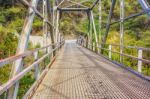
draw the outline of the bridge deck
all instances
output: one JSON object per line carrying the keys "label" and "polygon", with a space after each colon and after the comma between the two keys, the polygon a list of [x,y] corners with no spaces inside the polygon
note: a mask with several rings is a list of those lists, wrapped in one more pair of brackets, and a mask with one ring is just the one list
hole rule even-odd
{"label": "bridge deck", "polygon": [[131,73],[119,67],[105,59],[86,49],[82,47],[78,46],[74,43],[66,43],[65,47],[64,47],[60,53],[60,54],[46,76],[33,97],[33,99],[150,99],[150,82],[145,81]]}

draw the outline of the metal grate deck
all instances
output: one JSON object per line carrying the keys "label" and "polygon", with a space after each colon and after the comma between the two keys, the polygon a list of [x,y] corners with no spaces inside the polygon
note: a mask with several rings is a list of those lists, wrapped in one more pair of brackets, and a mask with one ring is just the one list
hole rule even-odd
{"label": "metal grate deck", "polygon": [[91,52],[86,49],[76,45],[75,43],[67,43],[63,49],[62,50],[60,54],[46,76],[33,97],[33,99],[150,99],[150,82],[145,81],[124,69],[119,67],[105,59]]}

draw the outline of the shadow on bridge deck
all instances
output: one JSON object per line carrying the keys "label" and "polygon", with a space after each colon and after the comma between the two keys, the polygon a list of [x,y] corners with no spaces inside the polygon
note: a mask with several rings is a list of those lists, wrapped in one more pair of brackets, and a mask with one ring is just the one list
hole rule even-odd
{"label": "shadow on bridge deck", "polygon": [[96,55],[95,53],[91,52],[88,50],[75,44],[75,41],[67,41],[64,47],[60,53],[60,54],[40,85],[37,90],[34,96],[33,95],[33,99],[150,99],[150,82],[145,81],[126,70],[120,67],[119,67],[100,56]]}

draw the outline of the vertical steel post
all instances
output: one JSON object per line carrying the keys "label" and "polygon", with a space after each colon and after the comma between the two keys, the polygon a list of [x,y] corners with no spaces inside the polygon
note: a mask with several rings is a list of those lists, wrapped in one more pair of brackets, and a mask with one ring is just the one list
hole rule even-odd
{"label": "vertical steel post", "polygon": [[[53,24],[54,25],[52,26],[51,26],[49,25],[50,32],[50,36],[51,42],[53,45],[55,42],[54,32],[55,28],[53,27],[55,25],[54,24],[54,2],[53,4],[49,1],[51,0],[47,0],[47,5],[48,17],[52,22]],[[54,45],[50,48],[54,49],[56,47]],[[55,50],[52,55],[53,56],[55,56]]]}
{"label": "vertical steel post", "polygon": [[[98,11],[99,9],[99,33],[98,37],[100,38],[99,41],[102,41],[102,2],[103,1],[99,0]],[[101,48],[102,45],[100,43],[99,47]],[[99,48],[99,53],[101,53],[101,50]]]}
{"label": "vertical steel post", "polygon": [[[87,40],[86,47],[89,48],[89,36],[90,38],[89,33],[89,23],[88,21],[87,29]],[[87,18],[89,21],[88,11],[86,12],[87,16]]]}
{"label": "vertical steel post", "polygon": [[91,24],[90,13],[91,12],[87,11],[87,15],[89,23],[88,21],[88,48],[91,49],[91,46],[90,46],[92,38],[91,33]]}
{"label": "vertical steel post", "polygon": [[142,60],[139,59],[142,59],[143,57],[142,53],[143,55],[143,51],[144,50],[140,49],[138,51],[138,72],[140,72],[141,74],[142,70]]}
{"label": "vertical steel post", "polygon": [[[40,75],[39,65],[37,65],[39,64],[35,65],[35,79],[38,80]],[[37,61],[38,59],[38,52],[37,50],[34,54],[34,60]]]}
{"label": "vertical steel post", "polygon": [[109,48],[109,59],[112,59],[112,45],[110,43]]}
{"label": "vertical steel post", "polygon": [[[55,27],[56,25],[56,21],[55,23],[56,19],[56,11],[57,9],[55,4],[55,0],[53,2],[53,26]],[[56,42],[56,38],[55,40],[56,37],[56,33],[55,35],[56,29],[56,28],[53,28],[54,38],[55,44]]]}
{"label": "vertical steel post", "polygon": [[56,30],[55,35],[56,33],[55,37],[57,43],[59,39],[59,21],[60,13],[58,9],[56,12]]}
{"label": "vertical steel post", "polygon": [[91,14],[89,10],[89,12],[90,24],[90,46],[91,48],[89,49],[93,50],[93,30],[92,25]]}
{"label": "vertical steel post", "polygon": [[120,62],[124,61],[123,60],[123,54],[122,56],[123,52],[123,50],[124,46],[123,48],[124,44],[124,39],[123,41],[124,37],[124,0],[120,0],[120,21],[121,19],[120,24],[120,54],[121,52],[120,57]]}
{"label": "vertical steel post", "polygon": [[58,41],[59,29],[59,16],[60,18],[59,14],[60,14],[59,10],[57,10],[56,15],[56,30],[55,35],[56,33],[56,39],[55,37],[56,41],[57,43]]}
{"label": "vertical steel post", "polygon": [[[35,13],[33,9],[31,8],[30,7],[26,18],[24,24],[20,38],[19,44],[17,50],[16,55],[17,53],[17,55],[22,53],[25,52],[26,48],[27,50],[28,41],[29,43],[29,38],[31,31],[32,26],[35,15]],[[13,65],[12,68],[11,74],[11,78],[18,74],[21,70],[23,66],[23,58],[19,58],[21,59],[16,60]],[[7,99],[16,99],[17,97],[17,95],[19,87],[19,80],[16,84],[9,89]],[[35,7],[36,9],[38,2],[38,0],[32,0],[31,2],[31,6]]]}
{"label": "vertical steel post", "polygon": [[48,37],[47,39],[48,33],[48,29],[46,20],[48,19],[47,8],[47,0],[43,0],[43,17],[44,15],[43,24],[43,46],[46,46],[47,45],[47,41]]}
{"label": "vertical steel post", "polygon": [[90,11],[91,15],[90,13],[91,16],[92,24],[94,32],[96,45],[95,48],[96,50],[98,46],[98,38],[96,28],[94,18],[93,13],[94,12]]}

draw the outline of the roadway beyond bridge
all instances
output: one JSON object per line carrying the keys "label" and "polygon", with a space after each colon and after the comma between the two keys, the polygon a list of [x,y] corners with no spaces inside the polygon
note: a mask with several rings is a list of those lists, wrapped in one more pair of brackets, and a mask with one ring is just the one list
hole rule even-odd
{"label": "roadway beyond bridge", "polygon": [[56,60],[38,88],[35,93],[33,97],[33,99],[150,99],[150,82],[147,81],[140,78],[128,71],[114,64],[100,56],[78,45],[76,45],[75,41],[70,41],[72,42],[66,42],[65,46],[63,47]]}

